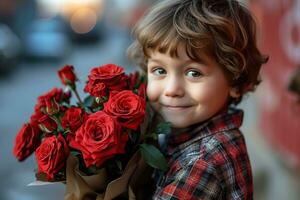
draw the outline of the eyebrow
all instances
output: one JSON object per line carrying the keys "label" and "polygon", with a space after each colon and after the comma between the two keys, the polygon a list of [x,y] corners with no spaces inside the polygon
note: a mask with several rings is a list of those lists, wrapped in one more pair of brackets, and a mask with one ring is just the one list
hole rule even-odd
{"label": "eyebrow", "polygon": [[[207,65],[207,61],[206,63],[203,59],[197,61],[190,59],[183,61],[183,64],[186,64],[184,65],[188,64],[197,63],[205,65]],[[153,58],[149,58],[148,61],[149,63],[149,61],[151,62],[155,62],[160,64],[164,64],[163,62],[158,59]]]}
{"label": "eyebrow", "polygon": [[158,59],[149,58],[148,61],[160,63],[163,63]]}

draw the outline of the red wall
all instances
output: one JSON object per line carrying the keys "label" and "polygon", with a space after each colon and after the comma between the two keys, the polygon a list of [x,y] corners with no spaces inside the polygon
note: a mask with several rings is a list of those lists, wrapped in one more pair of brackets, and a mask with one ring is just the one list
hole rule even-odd
{"label": "red wall", "polygon": [[292,74],[300,64],[300,0],[256,0],[251,3],[250,7],[258,18],[259,26],[259,41],[262,52],[269,55],[270,59],[267,65],[263,66],[262,76],[263,80],[262,86],[259,90],[259,96],[260,126],[267,139],[274,148],[283,154],[286,160],[300,169],[300,112],[296,110],[300,107],[295,104],[295,96],[287,90],[287,85]]}

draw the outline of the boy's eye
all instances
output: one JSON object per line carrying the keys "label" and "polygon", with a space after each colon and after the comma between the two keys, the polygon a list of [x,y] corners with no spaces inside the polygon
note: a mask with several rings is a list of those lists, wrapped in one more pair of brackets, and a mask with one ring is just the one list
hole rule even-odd
{"label": "boy's eye", "polygon": [[186,72],[186,76],[194,78],[197,77],[199,77],[203,74],[201,72],[194,70],[190,70]]}
{"label": "boy's eye", "polygon": [[166,74],[166,70],[165,70],[162,68],[156,68],[152,70],[152,73],[159,76]]}

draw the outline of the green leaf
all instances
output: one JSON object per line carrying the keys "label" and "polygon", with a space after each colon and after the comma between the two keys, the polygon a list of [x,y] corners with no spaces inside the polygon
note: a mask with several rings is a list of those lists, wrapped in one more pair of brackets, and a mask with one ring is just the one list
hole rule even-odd
{"label": "green leaf", "polygon": [[138,133],[131,130],[128,130],[128,134],[127,132],[128,135],[130,140],[134,143],[136,143],[138,141],[139,135]]}
{"label": "green leaf", "polygon": [[97,107],[92,110],[93,112],[97,112],[103,110],[103,106],[101,105]]}
{"label": "green leaf", "polygon": [[160,122],[157,126],[156,131],[157,134],[170,134],[171,132],[171,123],[169,122],[163,122],[161,124]]}
{"label": "green leaf", "polygon": [[155,146],[147,144],[141,144],[140,147],[142,155],[145,160],[148,164],[154,168],[161,169],[159,170],[165,171],[168,169],[168,165],[166,160],[164,156]]}
{"label": "green leaf", "polygon": [[140,81],[141,83],[145,83],[146,81],[146,76],[144,75],[140,75]]}
{"label": "green leaf", "polygon": [[138,89],[134,89],[133,92],[134,93],[137,95],[139,93]]}
{"label": "green leaf", "polygon": [[84,99],[84,103],[83,103],[85,107],[91,107],[92,106],[94,101],[94,97],[90,95],[88,96]]}
{"label": "green leaf", "polygon": [[98,168],[94,165],[93,165],[88,168],[88,172],[92,174],[96,174]]}
{"label": "green leaf", "polygon": [[71,151],[71,153],[70,151],[71,155],[76,156],[80,155],[81,153],[77,151]]}

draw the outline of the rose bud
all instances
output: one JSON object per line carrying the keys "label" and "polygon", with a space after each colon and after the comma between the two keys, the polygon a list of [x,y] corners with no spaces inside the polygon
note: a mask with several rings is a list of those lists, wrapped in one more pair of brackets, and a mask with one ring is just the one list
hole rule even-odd
{"label": "rose bud", "polygon": [[40,143],[40,132],[29,124],[29,123],[25,124],[24,124],[18,133],[17,137],[16,135],[15,143],[13,151],[14,156],[20,161],[22,161],[32,154],[39,145]]}
{"label": "rose bud", "polygon": [[54,98],[50,98],[52,99],[46,99],[45,101],[46,105],[46,109],[45,109],[47,114],[52,115],[57,114],[60,110],[60,105],[56,102]]}
{"label": "rose bud", "polygon": [[58,127],[56,122],[53,119],[46,115],[45,115],[38,120],[40,129],[44,132],[49,133],[50,133],[54,132],[57,128]]}
{"label": "rose bud", "polygon": [[31,126],[38,130],[40,130],[39,123],[39,119],[43,117],[45,114],[38,110],[37,110],[31,115],[30,120],[30,122]]}
{"label": "rose bud", "polygon": [[68,85],[73,86],[75,85],[75,81],[77,81],[77,78],[74,72],[74,67],[71,65],[65,65],[62,69],[58,71],[58,74],[61,81],[64,85]]}
{"label": "rose bud", "polygon": [[49,91],[46,93],[38,97],[37,104],[35,106],[35,111],[40,111],[45,112],[46,110],[46,101],[49,99],[55,99],[56,102],[61,103],[61,102],[63,98],[63,93],[62,89],[54,87],[54,88]]}

